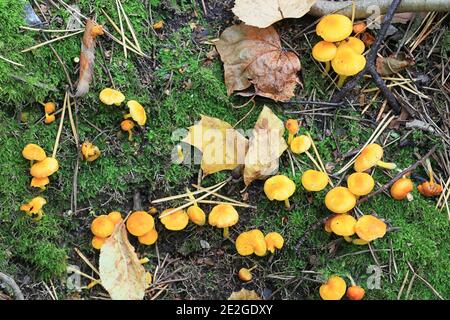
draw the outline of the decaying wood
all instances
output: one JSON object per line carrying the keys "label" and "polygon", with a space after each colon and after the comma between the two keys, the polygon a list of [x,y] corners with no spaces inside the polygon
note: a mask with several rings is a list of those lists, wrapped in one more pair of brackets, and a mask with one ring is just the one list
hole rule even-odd
{"label": "decaying wood", "polygon": [[19,287],[13,279],[7,275],[1,272],[0,273],[0,283],[4,283],[7,287],[11,289],[13,293],[16,300],[24,300],[24,297]]}

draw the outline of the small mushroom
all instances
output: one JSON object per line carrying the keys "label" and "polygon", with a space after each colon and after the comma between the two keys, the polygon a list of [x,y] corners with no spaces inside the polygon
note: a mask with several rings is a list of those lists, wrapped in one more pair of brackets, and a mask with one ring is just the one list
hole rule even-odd
{"label": "small mushroom", "polygon": [[86,161],[91,162],[97,159],[101,154],[101,152],[98,147],[94,145],[90,142],[88,141],[84,141],[81,147],[81,151],[83,156]]}
{"label": "small mushroom", "polygon": [[339,78],[337,86],[340,88],[344,85],[345,80],[350,76],[356,75],[358,73],[363,70],[366,64],[366,60],[364,56],[355,52],[354,50],[348,47],[344,46],[345,47],[338,47],[337,51],[335,56],[331,62],[333,69],[339,76]]}
{"label": "small mushroom", "polygon": [[208,217],[208,223],[212,226],[219,228],[223,228],[223,237],[225,238],[229,237],[229,227],[235,225],[239,219],[239,215],[235,208],[231,205],[225,204],[218,204],[213,208]]}
{"label": "small mushroom", "polygon": [[330,224],[330,230],[337,235],[347,237],[352,236],[355,232],[355,227],[357,220],[352,216],[348,214],[339,214],[333,218]]}
{"label": "small mushroom", "polygon": [[345,295],[346,291],[346,283],[344,279],[338,276],[333,276],[329,278],[325,284],[322,284],[319,290],[320,297],[324,300],[339,300]]}
{"label": "small mushroom", "polygon": [[106,239],[107,238],[103,238],[96,236],[94,236],[91,241],[91,244],[94,249],[100,250],[104,243],[105,243]]}
{"label": "small mushroom", "polygon": [[273,254],[275,252],[275,248],[276,249],[280,250],[283,246],[284,244],[284,240],[282,236],[279,233],[275,232],[269,232],[265,237],[265,239],[267,250]]}
{"label": "small mushroom", "polygon": [[350,192],[357,196],[363,196],[369,194],[373,189],[375,185],[375,182],[371,175],[361,172],[357,172],[352,174],[347,178],[347,185]]}
{"label": "small mushroom", "polygon": [[387,163],[381,160],[384,152],[382,147],[380,145],[373,143],[365,147],[357,158],[354,164],[354,170],[357,172],[363,172],[371,168],[375,165],[387,169],[395,169],[397,166],[393,163]]}
{"label": "small mushroom", "polygon": [[349,48],[353,50],[356,53],[360,55],[363,54],[364,50],[365,50],[365,46],[364,42],[359,39],[355,37],[350,37],[340,42],[338,48]]}
{"label": "small mushroom", "polygon": [[301,181],[304,188],[308,191],[317,192],[322,190],[327,186],[328,182],[328,176],[324,173],[320,171],[310,169],[306,171],[302,174],[302,176]]}
{"label": "small mushroom", "polygon": [[56,104],[53,102],[49,102],[45,103],[40,103],[44,106],[44,110],[45,114],[51,114],[55,112],[56,110]]}
{"label": "small mushroom", "polygon": [[311,140],[308,136],[304,135],[301,135],[296,137],[291,141],[290,148],[293,153],[298,154],[304,153],[308,152],[308,151],[312,144]]}
{"label": "small mushroom", "polygon": [[347,288],[346,297],[350,300],[362,300],[365,294],[365,290],[360,286],[356,285],[356,284],[352,277],[348,273],[347,277],[350,279],[351,283],[351,286]]}
{"label": "small mushroom", "polygon": [[45,122],[45,124],[49,124],[53,123],[56,119],[55,115],[53,114],[45,114],[44,124]]}
{"label": "small mushroom", "polygon": [[238,273],[238,276],[241,281],[246,282],[251,281],[253,277],[251,271],[255,269],[257,267],[256,265],[251,268],[247,269],[248,268],[241,268]]}
{"label": "small mushroom", "polygon": [[48,177],[39,178],[33,177],[31,180],[30,186],[32,187],[41,188],[39,189],[44,190],[46,189],[45,187],[50,181]]}
{"label": "small mushroom", "polygon": [[353,209],[356,204],[356,198],[354,194],[350,192],[348,188],[339,186],[332,189],[326,194],[325,199],[325,204],[328,209],[333,212],[339,214],[346,213],[352,209]]}
{"label": "small mushroom", "polygon": [[121,222],[123,221],[122,216],[120,212],[116,211],[113,211],[108,214],[108,218],[116,225]]}
{"label": "small mushroom", "polygon": [[350,36],[353,30],[353,26],[351,20],[347,17],[343,15],[339,14],[331,14],[323,17],[319,22],[316,27],[316,33],[326,41],[331,42],[336,42],[341,41]]}
{"label": "small mushroom", "polygon": [[41,220],[44,214],[43,209],[42,209],[45,204],[47,204],[47,201],[42,197],[39,196],[34,198],[26,204],[24,204],[20,206],[20,210],[26,212],[29,216],[33,218],[34,221],[38,221]]}
{"label": "small mushroom", "polygon": [[353,32],[357,35],[365,31],[367,27],[366,23],[362,21],[353,24]]}
{"label": "small mushroom", "polygon": [[114,89],[109,88],[105,88],[100,92],[99,97],[100,101],[105,104],[108,105],[113,105],[120,106],[123,101],[125,100],[125,96],[119,91]]}
{"label": "small mushroom", "polygon": [[410,201],[412,200],[412,196],[410,192],[412,192],[414,188],[413,182],[409,178],[403,177],[394,182],[395,183],[391,186],[390,193],[393,199],[398,200],[402,200],[406,198]]}
{"label": "small mushroom", "polygon": [[110,236],[113,233],[115,225],[114,224],[108,217],[107,215],[100,215],[93,220],[91,226],[91,232],[96,236],[102,238],[106,238]]}
{"label": "small mushroom", "polygon": [[127,114],[123,117],[126,119],[131,117],[137,124],[141,126],[145,125],[147,118],[145,110],[143,106],[138,102],[134,100],[127,101],[127,105],[129,109],[129,114]]}
{"label": "small mushroom", "polygon": [[58,171],[59,167],[59,163],[58,162],[55,158],[51,157],[48,157],[43,160],[34,164],[30,169],[30,174],[34,177],[39,178],[43,178],[51,176],[53,174]]}
{"label": "small mushroom", "polygon": [[298,120],[294,119],[289,119],[285,122],[285,126],[288,132],[288,138],[287,143],[290,144],[296,134],[298,133],[299,129],[299,125]]}
{"label": "small mushroom", "polygon": [[189,220],[189,216],[187,214],[184,210],[179,210],[169,215],[164,216],[164,214],[168,212],[174,208],[170,208],[165,210],[161,213],[161,216],[163,216],[160,220],[162,223],[168,230],[177,231],[183,230],[188,224]]}
{"label": "small mushroom", "polygon": [[365,241],[369,242],[382,237],[386,234],[387,228],[386,224],[381,220],[371,215],[364,215],[359,218],[355,226],[355,231],[359,238]]}
{"label": "small mushroom", "polygon": [[331,227],[331,223],[333,219],[337,216],[339,215],[337,214],[332,214],[332,215],[328,217],[325,221],[324,226],[324,230],[328,233],[332,233]]}
{"label": "small mushroom", "polygon": [[126,222],[126,226],[128,231],[133,235],[138,237],[143,235],[150,231],[154,228],[154,220],[151,215],[144,211],[134,211],[128,218]]}
{"label": "small mushroom", "polygon": [[154,227],[152,230],[143,235],[138,237],[138,241],[142,244],[147,245],[151,245],[155,243],[157,241],[158,237],[158,233]]}
{"label": "small mushroom", "polygon": [[252,254],[256,254],[258,256],[262,256],[266,255],[267,251],[267,245],[263,234],[259,229],[254,229],[249,231],[241,233],[237,238],[235,244],[236,248],[238,252],[241,256],[247,256]]}
{"label": "small mushroom", "polygon": [[274,200],[280,201],[284,201],[287,209],[290,209],[289,197],[291,197],[296,190],[296,186],[294,182],[286,176],[282,175],[276,175],[266,180],[264,186],[264,191],[269,200],[273,201]]}
{"label": "small mushroom", "polygon": [[189,217],[190,220],[197,225],[201,226],[205,225],[206,221],[206,216],[204,212],[199,206],[193,205],[187,209],[187,213]]}
{"label": "small mushroom", "polygon": [[441,185],[435,182],[434,177],[433,170],[431,164],[431,163],[428,158],[426,161],[428,169],[430,181],[426,181],[421,184],[417,187],[418,190],[423,196],[428,197],[432,197],[440,195],[442,193],[443,189]]}
{"label": "small mushroom", "polygon": [[330,61],[335,57],[337,50],[337,48],[335,44],[331,42],[323,41],[319,41],[312,49],[312,55],[314,59],[320,62],[324,62],[325,64],[325,76],[330,70]]}
{"label": "small mushroom", "polygon": [[121,127],[122,131],[128,132],[128,140],[131,141],[132,141],[132,129],[134,128],[135,124],[132,120],[128,119],[121,121]]}
{"label": "small mushroom", "polygon": [[22,154],[24,158],[31,161],[31,165],[35,161],[41,161],[45,159],[46,158],[46,154],[44,150],[39,146],[35,144],[27,144],[22,151]]}

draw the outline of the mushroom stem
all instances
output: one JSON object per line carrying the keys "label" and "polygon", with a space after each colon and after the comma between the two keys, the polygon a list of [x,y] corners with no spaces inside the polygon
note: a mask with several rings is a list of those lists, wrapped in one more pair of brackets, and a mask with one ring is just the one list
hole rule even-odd
{"label": "mushroom stem", "polygon": [[324,78],[328,73],[329,73],[331,64],[330,65],[330,61],[326,61],[325,64],[325,69],[322,74]]}
{"label": "mushroom stem", "polygon": [[346,275],[349,279],[351,283],[352,286],[355,286],[356,284],[354,280],[350,274],[346,274]]}
{"label": "mushroom stem", "polygon": [[133,136],[131,128],[129,131],[128,129],[128,136],[129,134],[128,139],[130,141],[134,140],[133,139]]}
{"label": "mushroom stem", "polygon": [[224,227],[223,230],[223,236],[224,238],[228,238],[229,236],[229,227]]}
{"label": "mushroom stem", "polygon": [[377,162],[377,166],[387,169],[395,169],[397,167],[395,163],[389,163],[379,160]]}
{"label": "mushroom stem", "polygon": [[129,113],[127,114],[125,114],[123,118],[126,119],[130,118],[131,116],[131,114]]}
{"label": "mushroom stem", "polygon": [[249,271],[249,272],[257,268],[257,265],[255,265],[247,270]]}
{"label": "mushroom stem", "polygon": [[427,168],[429,172],[430,184],[433,185],[435,183],[434,178],[433,171],[430,160],[429,159],[428,157],[426,160],[426,162]]}
{"label": "mushroom stem", "polygon": [[347,78],[347,76],[343,75],[339,75],[338,83],[337,86],[338,88],[342,88]]}
{"label": "mushroom stem", "polygon": [[290,208],[290,204],[289,199],[285,199],[284,201],[286,209],[289,209]]}
{"label": "mushroom stem", "polygon": [[294,135],[290,133],[289,134],[287,142],[289,146],[290,145],[294,137]]}

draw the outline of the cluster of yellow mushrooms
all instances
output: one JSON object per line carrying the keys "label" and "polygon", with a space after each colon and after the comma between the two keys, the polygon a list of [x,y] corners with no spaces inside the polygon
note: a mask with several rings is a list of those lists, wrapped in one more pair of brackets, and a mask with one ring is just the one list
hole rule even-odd
{"label": "cluster of yellow mushrooms", "polygon": [[[24,158],[30,161],[30,173],[32,177],[30,185],[32,187],[40,188],[43,192],[46,188],[46,187],[50,182],[49,177],[59,170],[59,162],[53,157],[47,157],[45,150],[36,144],[27,144],[22,151],[22,154]],[[20,210],[25,212],[36,221],[40,220],[43,216],[44,213],[42,208],[48,202],[42,197],[38,196],[29,201],[28,203],[21,205]]]}
{"label": "cluster of yellow mushrooms", "polygon": [[312,52],[313,58],[318,61],[325,63],[325,70],[327,74],[330,69],[330,64],[335,72],[339,75],[338,87],[342,87],[347,77],[355,75],[361,71],[366,66],[366,60],[363,55],[365,48],[365,43],[355,36],[351,37],[353,30],[353,24],[349,18],[340,14],[331,14],[321,19],[316,28],[316,33],[324,40],[319,42],[313,47]]}

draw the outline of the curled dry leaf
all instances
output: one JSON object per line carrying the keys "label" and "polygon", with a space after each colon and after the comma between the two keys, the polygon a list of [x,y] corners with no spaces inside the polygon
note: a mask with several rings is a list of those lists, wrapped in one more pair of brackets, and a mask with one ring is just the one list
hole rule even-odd
{"label": "curled dry leaf", "polygon": [[263,28],[267,27],[280,20],[287,18],[299,18],[305,15],[309,11],[311,7],[317,0],[236,0],[234,8],[232,10],[237,17],[248,25]]}
{"label": "curled dry leaf", "polygon": [[248,290],[244,288],[237,292],[233,292],[228,299],[229,300],[262,300],[260,296],[253,290]]}
{"label": "curled dry leaf", "polygon": [[136,254],[133,246],[129,243],[126,229],[124,223],[119,223],[116,227],[113,234],[106,240],[101,249],[99,261],[99,269],[101,284],[108,292],[113,300],[143,300],[147,286],[146,277],[146,272],[144,268],[141,264]]}
{"label": "curled dry leaf", "polygon": [[391,56],[386,58],[382,57],[378,57],[376,61],[376,65],[377,71],[381,76],[389,76],[399,72],[415,63],[413,59],[408,58],[405,53],[400,53],[397,57]]}
{"label": "curled dry leaf", "polygon": [[201,119],[196,125],[189,127],[189,134],[182,140],[198,149],[202,152],[202,160],[201,167],[205,176],[223,170],[232,170],[243,163],[248,147],[248,140],[228,123],[219,119],[201,115]]}
{"label": "curled dry leaf", "polygon": [[287,149],[287,145],[283,136],[285,129],[283,122],[274,114],[270,108],[264,106],[254,127],[252,136],[250,139],[248,152],[245,158],[244,177],[244,181],[247,186],[257,179],[264,179],[271,175],[275,174],[278,170],[279,158],[283,152]]}
{"label": "curled dry leaf", "polygon": [[222,34],[215,44],[218,51],[224,64],[225,82],[229,96],[235,91],[240,91],[249,88],[253,83],[254,89],[254,94],[272,99],[276,101],[287,101],[294,96],[294,90],[299,81],[297,73],[301,68],[299,58],[292,52],[288,52],[282,49],[279,35],[273,27],[269,27],[262,29],[241,24],[229,27]]}

